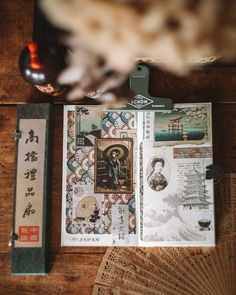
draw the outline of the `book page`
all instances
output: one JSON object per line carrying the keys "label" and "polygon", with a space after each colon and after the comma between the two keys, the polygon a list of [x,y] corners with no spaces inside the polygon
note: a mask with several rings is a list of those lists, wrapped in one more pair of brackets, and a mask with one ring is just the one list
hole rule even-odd
{"label": "book page", "polygon": [[67,246],[122,246],[137,245],[136,221],[137,173],[137,127],[136,113],[115,111],[111,112],[106,111],[100,106],[65,106],[64,113],[64,134],[63,179],[62,224],[62,245]]}
{"label": "book page", "polygon": [[156,112],[147,116],[151,118],[149,126],[151,127],[145,129],[146,135],[142,143],[142,188],[140,197],[141,207],[141,226],[140,245],[151,246],[213,246],[215,242],[214,207],[213,180],[206,179],[206,175],[207,167],[212,164],[211,112],[210,104],[177,104],[171,113],[163,112]]}

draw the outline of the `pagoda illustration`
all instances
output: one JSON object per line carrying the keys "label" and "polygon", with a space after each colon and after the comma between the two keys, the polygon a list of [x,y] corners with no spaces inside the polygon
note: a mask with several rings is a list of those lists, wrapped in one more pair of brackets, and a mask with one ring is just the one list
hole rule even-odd
{"label": "pagoda illustration", "polygon": [[194,163],[192,170],[189,171],[189,173],[185,173],[186,178],[184,182],[185,182],[183,192],[183,200],[180,204],[184,207],[183,208],[192,210],[193,209],[208,209],[210,204],[213,204],[206,200],[210,198],[207,194],[205,183],[204,184],[205,177],[204,173],[199,172],[196,168]]}

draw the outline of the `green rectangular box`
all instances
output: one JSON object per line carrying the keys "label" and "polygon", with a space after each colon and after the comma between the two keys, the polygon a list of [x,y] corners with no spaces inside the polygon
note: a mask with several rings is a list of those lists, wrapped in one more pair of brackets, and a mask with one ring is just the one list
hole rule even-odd
{"label": "green rectangular box", "polygon": [[15,275],[44,275],[48,273],[49,226],[50,224],[49,218],[50,198],[51,161],[52,157],[51,153],[52,137],[52,106],[49,104],[26,104],[17,106],[17,124],[15,133],[16,145],[16,166],[14,196],[14,212],[12,242],[12,265],[11,272]]}

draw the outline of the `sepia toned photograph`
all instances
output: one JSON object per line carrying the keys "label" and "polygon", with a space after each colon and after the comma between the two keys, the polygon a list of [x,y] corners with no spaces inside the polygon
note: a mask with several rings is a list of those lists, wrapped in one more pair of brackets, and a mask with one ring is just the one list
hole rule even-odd
{"label": "sepia toned photograph", "polygon": [[97,193],[132,193],[133,189],[133,140],[129,138],[124,139],[105,138],[107,139],[95,139],[95,186],[94,191]]}
{"label": "sepia toned photograph", "polygon": [[167,175],[169,174],[169,165],[167,161],[162,157],[155,157],[150,160],[148,165],[146,175],[147,173],[147,182],[150,188],[153,190],[158,192],[163,190],[167,187],[168,183],[168,179]]}

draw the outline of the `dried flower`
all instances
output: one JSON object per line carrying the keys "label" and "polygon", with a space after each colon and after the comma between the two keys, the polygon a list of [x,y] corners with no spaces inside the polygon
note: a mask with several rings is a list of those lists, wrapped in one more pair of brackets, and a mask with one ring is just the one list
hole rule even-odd
{"label": "dried flower", "polygon": [[101,94],[121,84],[139,59],[162,61],[158,65],[163,68],[182,75],[187,72],[192,64],[188,61],[197,61],[203,58],[220,55],[226,58],[234,58],[236,54],[236,5],[234,0],[174,0],[158,0],[112,0],[41,0],[42,7],[45,13],[54,24],[67,31],[72,35],[66,42],[72,53],[69,59],[69,67],[59,78],[60,83],[77,83],[70,95],[71,100],[81,98],[86,93],[99,89],[101,93],[95,94],[101,98]]}

